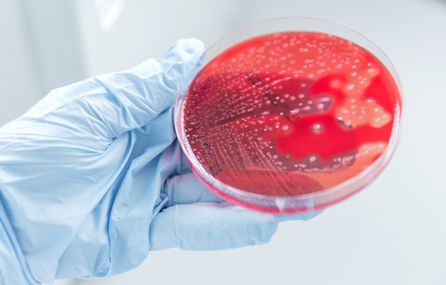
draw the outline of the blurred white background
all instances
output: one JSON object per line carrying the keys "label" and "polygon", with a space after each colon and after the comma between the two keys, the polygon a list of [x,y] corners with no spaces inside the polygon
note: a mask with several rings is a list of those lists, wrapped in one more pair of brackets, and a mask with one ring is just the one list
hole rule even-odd
{"label": "blurred white background", "polygon": [[349,200],[326,211],[314,220],[282,224],[276,236],[268,245],[234,250],[214,252],[185,252],[174,250],[151,253],[145,263],[133,271],[107,280],[81,281],[60,281],[57,285],[180,284],[208,285],[247,284],[383,285],[388,284],[420,285],[446,284],[446,189],[444,177],[446,153],[445,111],[446,103],[446,0],[371,0],[367,1],[353,0],[270,0],[221,1],[199,0],[144,1],[130,0],[114,1],[70,0],[0,0],[0,125],[21,114],[46,93],[53,88],[97,74],[131,67],[149,57],[160,56],[177,38],[198,37],[208,45],[236,27],[263,19],[281,16],[306,16],[323,18],[343,23],[366,34],[387,52],[400,74],[405,94],[405,107],[403,137],[395,158],[380,178],[364,191]]}

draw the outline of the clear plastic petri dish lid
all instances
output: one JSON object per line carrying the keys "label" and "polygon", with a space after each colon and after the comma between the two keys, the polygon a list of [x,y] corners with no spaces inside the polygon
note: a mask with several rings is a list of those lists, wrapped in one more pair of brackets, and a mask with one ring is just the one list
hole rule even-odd
{"label": "clear plastic petri dish lid", "polygon": [[266,21],[238,30],[209,47],[206,53],[204,66],[184,93],[179,96],[175,104],[175,127],[179,141],[194,173],[218,196],[231,203],[259,211],[273,213],[303,213],[321,209],[342,201],[368,185],[381,173],[392,157],[399,139],[402,102],[400,81],[393,65],[381,49],[363,35],[347,27],[323,20],[308,18],[284,18]]}

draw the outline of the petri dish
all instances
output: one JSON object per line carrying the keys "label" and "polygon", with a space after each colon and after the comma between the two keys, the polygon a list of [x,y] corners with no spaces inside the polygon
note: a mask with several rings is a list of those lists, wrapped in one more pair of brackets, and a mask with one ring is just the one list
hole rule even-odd
{"label": "petri dish", "polygon": [[211,191],[230,203],[259,211],[273,213],[304,213],[322,209],[337,203],[358,192],[378,177],[390,160],[398,143],[402,110],[402,92],[398,75],[389,59],[379,47],[363,35],[343,25],[313,18],[284,18],[265,21],[236,31],[210,46],[206,52],[203,67],[175,104],[175,126],[178,138],[193,171]]}

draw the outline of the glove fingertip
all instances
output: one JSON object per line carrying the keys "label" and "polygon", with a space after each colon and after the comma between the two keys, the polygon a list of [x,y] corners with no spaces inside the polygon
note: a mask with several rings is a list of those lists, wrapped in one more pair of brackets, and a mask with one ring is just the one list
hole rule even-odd
{"label": "glove fingertip", "polygon": [[322,213],[322,211],[313,211],[313,212],[294,214],[285,214],[277,215],[275,216],[278,222],[295,221],[299,220],[306,221],[314,218]]}
{"label": "glove fingertip", "polygon": [[180,62],[186,65],[184,71],[187,73],[193,72],[202,65],[205,50],[205,46],[203,42],[194,38],[189,39],[181,39],[175,42],[173,46],[164,54],[163,58],[170,62]]}
{"label": "glove fingertip", "polygon": [[198,203],[191,205],[184,205],[178,206],[177,225],[179,245],[182,249],[191,250],[217,250],[242,247],[252,245],[262,244],[268,242],[277,230],[277,221],[273,215],[259,213],[220,203]]}
{"label": "glove fingertip", "polygon": [[254,237],[251,244],[254,245],[258,245],[268,243],[272,238],[276,232],[278,228],[278,224],[274,217],[269,215],[264,217],[262,221],[257,221],[252,224],[252,226],[254,229],[254,233],[249,236]]}
{"label": "glove fingertip", "polygon": [[205,46],[203,42],[196,38],[190,38],[188,39],[181,39],[176,42],[174,46],[175,47],[179,48],[185,52],[191,55],[197,55],[201,56],[204,52],[205,50]]}

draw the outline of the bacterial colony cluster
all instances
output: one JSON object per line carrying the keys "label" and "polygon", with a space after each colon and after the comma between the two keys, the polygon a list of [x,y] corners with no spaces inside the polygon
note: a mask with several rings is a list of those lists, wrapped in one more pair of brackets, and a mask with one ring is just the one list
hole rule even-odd
{"label": "bacterial colony cluster", "polygon": [[387,148],[401,103],[397,84],[388,69],[369,51],[343,38],[319,32],[280,32],[256,37],[237,44],[218,55],[203,68],[192,83],[185,97],[183,116],[184,130],[188,146],[197,160],[208,174],[227,185],[252,193],[275,196],[295,196],[329,189],[357,175],[379,158]]}

